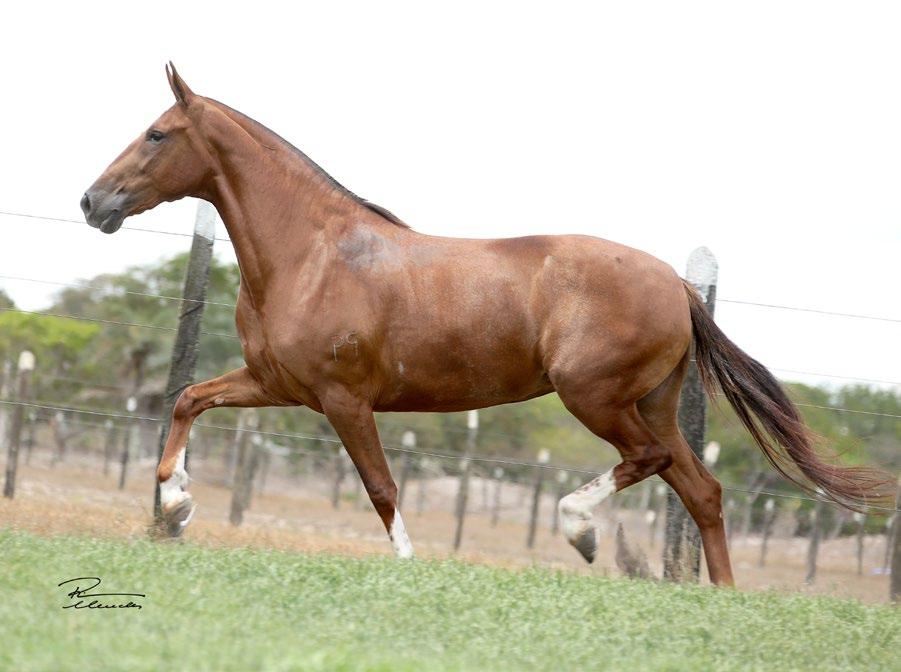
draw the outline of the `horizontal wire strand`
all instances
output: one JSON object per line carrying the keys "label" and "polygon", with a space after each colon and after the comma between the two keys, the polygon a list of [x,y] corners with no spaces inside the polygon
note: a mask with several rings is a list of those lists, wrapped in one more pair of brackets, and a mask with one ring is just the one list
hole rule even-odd
{"label": "horizontal wire strand", "polygon": [[719,302],[785,310],[812,313],[840,317],[897,323],[901,323],[901,319],[885,317],[841,312],[801,307],[789,306],[742,300],[730,299],[717,297],[715,302]]}
{"label": "horizontal wire strand", "polygon": [[860,414],[874,416],[884,417],[896,419],[901,419],[901,414],[894,414],[854,409],[850,409],[839,407],[813,404],[798,402],[791,402],[797,406],[821,409],[834,411]]}
{"label": "horizontal wire strand", "polygon": [[[901,318],[867,315],[793,306],[787,306],[776,304],[718,297],[716,302],[728,303],[776,309],[787,310],[850,318],[893,323],[901,323]],[[47,216],[0,210],[0,215],[66,223],[86,224],[81,220]],[[122,230],[192,238],[193,234],[135,227],[127,227],[123,226]],[[213,240],[231,243],[233,242],[228,238],[217,237]]]}
{"label": "horizontal wire strand", "polygon": [[777,367],[768,367],[771,371],[776,371],[784,373],[813,376],[838,380],[857,381],[896,386],[901,386],[901,381],[892,381],[888,380],[849,376],[834,374],[829,374],[807,371],[796,370]]}
{"label": "horizontal wire strand", "polygon": [[[27,218],[31,219],[65,223],[73,223],[82,225],[86,225],[86,221],[59,217],[53,217],[8,211],[0,211],[0,215],[7,216]],[[129,226],[121,226],[120,230],[182,237],[193,238],[194,233],[185,233],[160,230]],[[232,244],[230,238],[214,237],[214,240]]]}
{"label": "horizontal wire strand", "polygon": [[[387,445],[383,445],[383,450],[457,461],[467,458],[471,461],[542,469],[595,476],[599,476],[607,472],[602,472],[563,465],[515,460],[510,458],[495,458],[479,455],[455,455]],[[122,414],[28,402],[0,399],[0,404],[15,405],[36,408],[131,420],[142,420],[156,422],[163,422],[160,418],[127,414]],[[196,422],[194,426],[237,433],[242,431],[259,435],[317,441],[339,445],[343,445],[340,439],[315,435],[266,431],[255,428],[240,428]],[[830,500],[798,495],[764,492],[759,490],[759,494],[823,503],[835,507],[842,508],[838,504]],[[901,509],[868,504],[864,505],[866,509],[900,513]],[[723,490],[754,494],[755,491],[724,485]]]}

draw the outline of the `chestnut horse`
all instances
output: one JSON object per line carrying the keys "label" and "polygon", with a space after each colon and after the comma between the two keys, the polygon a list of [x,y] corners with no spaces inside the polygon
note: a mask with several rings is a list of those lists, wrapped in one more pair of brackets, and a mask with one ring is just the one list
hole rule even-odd
{"label": "chestnut horse", "polygon": [[781,470],[790,465],[839,502],[863,502],[871,485],[864,474],[829,465],[816,456],[801,418],[770,372],[733,345],[714,324],[698,295],[668,265],[640,251],[593,237],[567,235],[481,240],[435,237],[414,232],[389,212],[347,191],[296,148],[263,126],[223,104],[194,94],[173,67],[166,72],[177,102],[126,148],[84,195],[81,205],[89,224],[110,235],[126,217],[187,196],[205,199],[217,208],[233,241],[242,274],[235,319],[247,366],[185,389],[175,405],[170,433],[158,469],[163,513],[171,533],[178,534],[194,512],[184,460],[190,427],[199,414],[212,407],[306,406],[326,415],[352,459],[400,558],[413,553],[396,501],[396,491],[374,422],[373,411],[460,411],[525,400],[556,391],[568,409],[592,432],[616,446],[623,462],[561,500],[559,510],[565,536],[590,563],[597,549],[592,513],[607,496],[657,473],[675,489],[699,526],[712,582],[733,583],[721,510],[721,487],[682,439],[676,420],[680,389],[694,342],[698,365],[709,390],[718,385],[769,458]]}

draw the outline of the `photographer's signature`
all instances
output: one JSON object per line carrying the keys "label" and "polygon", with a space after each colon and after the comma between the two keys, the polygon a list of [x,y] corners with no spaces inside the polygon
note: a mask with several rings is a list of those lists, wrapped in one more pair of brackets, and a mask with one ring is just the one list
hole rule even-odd
{"label": "photographer's signature", "polygon": [[[132,600],[113,600],[108,598],[145,598],[146,594],[132,593],[95,593],[89,592],[99,586],[102,580],[98,577],[79,577],[60,582],[57,587],[66,586],[67,591],[70,585],[73,589],[65,595],[73,602],[62,607],[64,609],[120,609],[131,608],[142,609],[142,605],[136,603]],[[105,598],[104,602],[95,598]]]}

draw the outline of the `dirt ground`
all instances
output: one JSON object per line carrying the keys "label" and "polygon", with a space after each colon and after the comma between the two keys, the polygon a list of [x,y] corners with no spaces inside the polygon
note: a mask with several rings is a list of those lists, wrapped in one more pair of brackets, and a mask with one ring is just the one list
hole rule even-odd
{"label": "dirt ground", "polygon": [[[240,528],[228,523],[231,491],[216,482],[225,478],[206,475],[203,460],[197,459],[191,466],[191,491],[199,508],[184,538],[201,544],[262,547],[301,551],[349,554],[391,554],[390,543],[371,505],[357,503],[358,478],[348,474],[338,509],[333,508],[329,494],[332,487],[326,476],[287,476],[285,470],[271,466],[263,493],[257,492]],[[0,499],[0,525],[45,534],[74,534],[107,537],[141,538],[147,535],[152,512],[153,460],[143,459],[132,464],[125,490],[117,489],[117,464],[104,477],[99,459],[85,456],[52,466],[49,453],[36,450],[29,465],[20,462],[15,500]],[[616,575],[614,533],[617,522],[624,522],[629,542],[646,552],[656,576],[660,575],[661,542],[658,535],[652,547],[650,531],[642,516],[630,510],[604,511],[598,517],[603,530],[597,561],[588,567],[559,534],[551,535],[550,525],[554,503],[550,496],[543,501],[534,550],[526,549],[529,488],[513,485],[504,485],[500,520],[495,528],[488,510],[491,490],[475,477],[471,483],[470,511],[466,518],[460,557],[469,561],[512,567],[539,565],[591,574]],[[811,587],[804,584],[807,539],[771,538],[766,568],[759,568],[760,537],[736,535],[731,546],[736,581],[741,589],[773,589],[781,592],[819,594],[855,598],[867,602],[888,601],[888,577],[880,574],[885,551],[884,536],[867,537],[862,575],[857,574],[854,538],[840,538],[822,542],[816,581]],[[455,525],[452,513],[457,479],[433,478],[425,481],[425,498],[420,498],[418,480],[409,482],[404,507],[406,526],[419,557],[446,557],[451,555]]]}

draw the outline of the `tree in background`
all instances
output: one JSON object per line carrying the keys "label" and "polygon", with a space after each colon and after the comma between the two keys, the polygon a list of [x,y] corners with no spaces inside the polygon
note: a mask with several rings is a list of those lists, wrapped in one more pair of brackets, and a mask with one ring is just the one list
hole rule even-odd
{"label": "tree in background", "polygon": [[60,318],[3,311],[0,315],[0,360],[15,361],[23,350],[29,350],[35,354],[41,374],[62,376],[78,366],[81,354],[101,331],[97,325]]}
{"label": "tree in background", "polygon": [[13,301],[3,289],[0,289],[0,310],[5,309],[15,308],[15,305]]}

